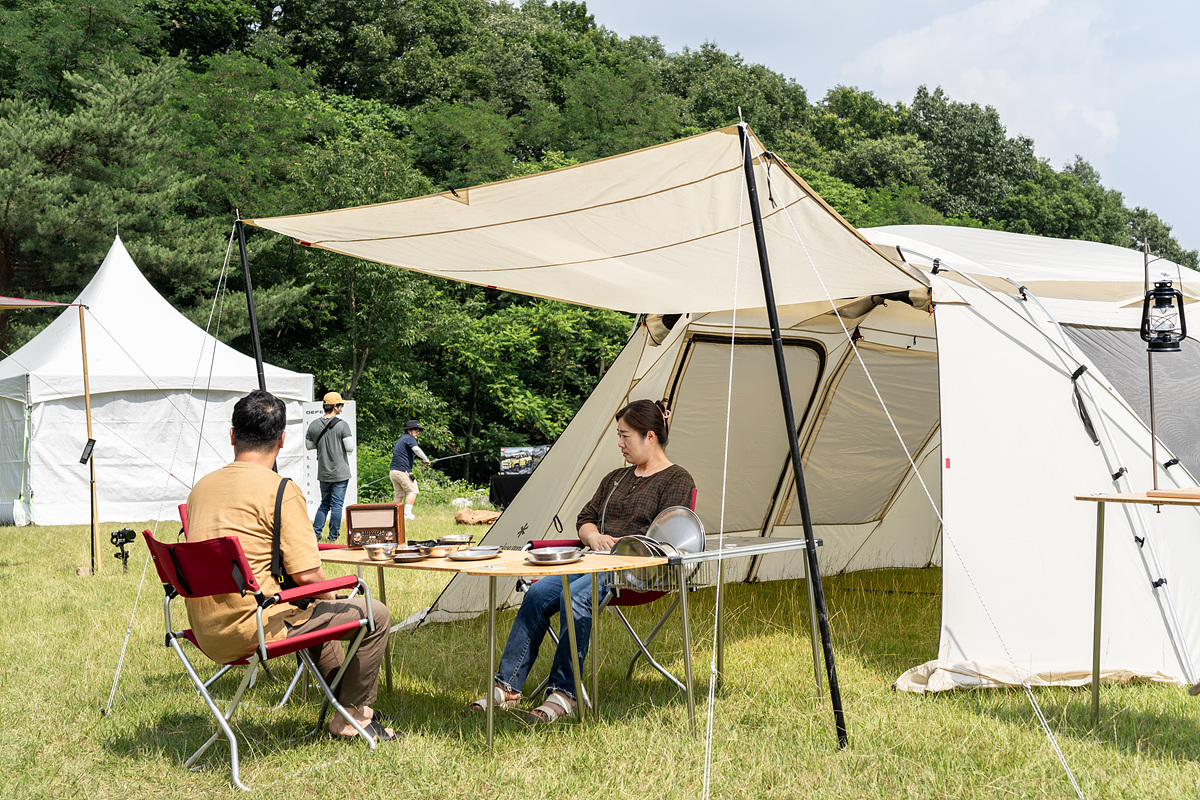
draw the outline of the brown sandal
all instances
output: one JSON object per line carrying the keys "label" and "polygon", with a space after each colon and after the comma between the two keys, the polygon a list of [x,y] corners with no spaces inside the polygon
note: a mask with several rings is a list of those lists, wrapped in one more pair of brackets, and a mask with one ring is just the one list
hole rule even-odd
{"label": "brown sandal", "polygon": [[543,703],[528,714],[526,720],[530,723],[551,723],[561,719],[569,718],[575,715],[577,710],[577,704],[562,692],[554,691],[546,699]]}
{"label": "brown sandal", "polygon": [[[509,697],[506,691],[499,686],[494,686],[493,692],[494,707],[501,710],[509,710],[516,708],[522,698],[520,693],[517,693],[515,697]],[[486,696],[477,700],[470,704],[470,710],[474,712],[486,712],[487,700]]]}

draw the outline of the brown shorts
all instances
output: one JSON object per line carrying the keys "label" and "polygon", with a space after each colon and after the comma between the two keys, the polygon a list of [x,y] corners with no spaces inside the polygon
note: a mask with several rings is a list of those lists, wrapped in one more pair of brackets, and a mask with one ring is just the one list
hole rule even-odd
{"label": "brown shorts", "polygon": [[419,492],[417,484],[411,473],[394,470],[390,470],[389,476],[394,488],[394,503],[401,503],[409,493],[414,494]]}

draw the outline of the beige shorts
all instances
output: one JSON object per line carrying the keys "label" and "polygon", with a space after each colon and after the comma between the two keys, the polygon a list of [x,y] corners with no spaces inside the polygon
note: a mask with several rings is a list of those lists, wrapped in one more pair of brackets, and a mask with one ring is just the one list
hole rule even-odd
{"label": "beige shorts", "polygon": [[394,470],[390,470],[389,476],[394,488],[394,502],[399,503],[403,501],[408,494],[415,494],[419,492],[417,484],[415,480],[410,473]]}

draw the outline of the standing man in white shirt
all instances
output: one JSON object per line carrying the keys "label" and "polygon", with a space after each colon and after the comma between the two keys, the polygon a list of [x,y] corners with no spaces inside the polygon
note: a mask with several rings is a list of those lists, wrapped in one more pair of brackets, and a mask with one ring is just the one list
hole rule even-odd
{"label": "standing man in white shirt", "polygon": [[328,542],[336,542],[339,537],[344,500],[351,473],[348,455],[355,450],[356,444],[348,422],[338,418],[345,403],[338,392],[328,392],[323,399],[324,416],[312,422],[306,432],[305,443],[306,449],[317,450],[318,468],[317,476],[320,487],[321,500],[313,524],[313,528],[317,541],[321,541],[321,534],[328,516]]}

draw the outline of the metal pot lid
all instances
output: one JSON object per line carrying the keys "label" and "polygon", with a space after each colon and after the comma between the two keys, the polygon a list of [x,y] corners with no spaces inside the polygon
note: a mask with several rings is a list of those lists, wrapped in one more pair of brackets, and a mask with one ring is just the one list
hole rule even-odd
{"label": "metal pot lid", "polygon": [[612,550],[613,555],[630,555],[644,557],[663,557],[663,551],[654,541],[639,535],[628,535],[618,539]]}
{"label": "metal pot lid", "polygon": [[698,516],[690,509],[680,506],[674,506],[663,510],[650,525],[646,535],[651,539],[669,544],[684,553],[702,552],[705,548],[705,535],[703,525]]}

